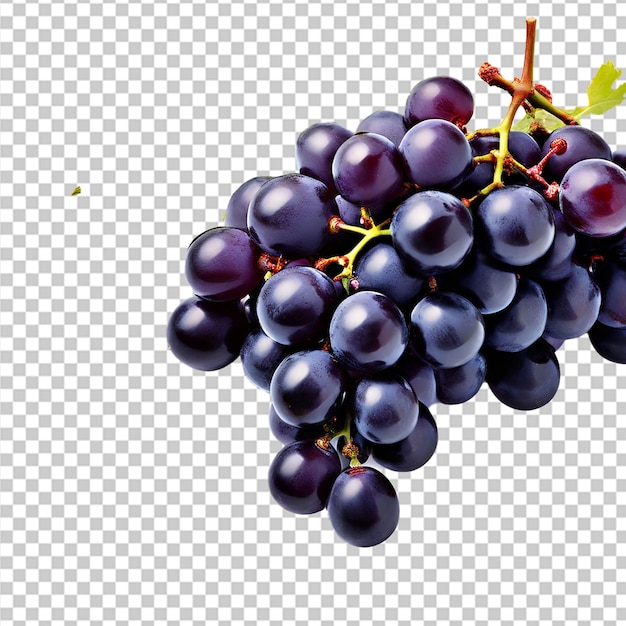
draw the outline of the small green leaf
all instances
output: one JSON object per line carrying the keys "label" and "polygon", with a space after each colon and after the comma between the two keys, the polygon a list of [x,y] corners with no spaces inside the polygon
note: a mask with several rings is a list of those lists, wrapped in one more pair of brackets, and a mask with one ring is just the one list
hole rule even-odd
{"label": "small green leaf", "polygon": [[621,104],[626,94],[626,83],[623,83],[614,90],[613,85],[617,79],[621,76],[622,71],[616,69],[612,62],[608,61],[601,66],[587,89],[588,99],[588,104],[586,107],[578,108],[571,112],[577,120],[584,115],[596,114],[594,115],[600,115]]}
{"label": "small green leaf", "polygon": [[527,114],[518,122],[512,126],[511,130],[524,132],[528,133],[533,122],[536,122],[542,125],[547,131],[552,131],[565,125],[564,123],[556,117],[544,110],[540,109],[536,109],[534,115]]}

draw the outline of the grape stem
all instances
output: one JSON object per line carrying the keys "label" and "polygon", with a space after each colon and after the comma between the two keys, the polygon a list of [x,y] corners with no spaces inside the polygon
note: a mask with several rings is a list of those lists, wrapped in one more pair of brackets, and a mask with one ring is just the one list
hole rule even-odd
{"label": "grape stem", "polygon": [[347,224],[337,216],[332,216],[329,221],[329,230],[334,233],[345,230],[362,235],[361,239],[348,254],[338,256],[318,259],[314,266],[318,269],[323,270],[329,265],[334,263],[339,265],[343,268],[341,272],[334,277],[333,281],[342,281],[347,292],[350,288],[349,282],[353,277],[353,269],[354,263],[358,255],[367,244],[373,239],[378,237],[391,235],[391,230],[386,228],[391,221],[391,217],[377,225],[372,222],[369,228],[364,228]]}
{"label": "grape stem", "polygon": [[[534,61],[534,52],[536,36],[536,18],[529,16],[526,20],[526,37],[525,52],[521,78],[510,81],[503,77],[499,69],[488,63],[483,63],[479,70],[479,75],[486,83],[502,88],[511,94],[511,100],[506,114],[500,124],[494,128],[480,129],[466,135],[468,141],[476,137],[499,135],[499,147],[486,155],[474,157],[474,163],[490,161],[495,163],[493,181],[471,198],[463,200],[468,207],[503,185],[502,178],[506,166],[513,166],[527,174],[526,168],[512,157],[509,151],[509,136],[515,116],[520,107],[542,108],[569,125],[579,124],[572,116],[552,104],[551,99],[546,95],[547,91],[543,86],[535,86],[533,81]],[[552,193],[552,187],[546,184]]]}

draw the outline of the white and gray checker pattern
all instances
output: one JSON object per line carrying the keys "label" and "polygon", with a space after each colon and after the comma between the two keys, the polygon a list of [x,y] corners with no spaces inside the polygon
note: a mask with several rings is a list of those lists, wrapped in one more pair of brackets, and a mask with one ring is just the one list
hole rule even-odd
{"label": "white and gray checker pattern", "polygon": [[[626,368],[601,361],[586,339],[569,342],[560,353],[562,387],[549,407],[526,414],[504,408],[484,389],[466,406],[436,408],[441,445],[429,465],[411,475],[387,473],[399,491],[402,515],[398,530],[384,545],[358,551],[336,538],[325,515],[298,517],[273,504],[266,485],[267,469],[280,444],[272,440],[267,423],[268,397],[245,380],[239,363],[209,375],[184,367],[166,350],[165,327],[170,311],[191,293],[183,277],[183,254],[192,237],[218,222],[235,187],[251,177],[293,171],[296,135],[314,121],[336,121],[351,128],[376,108],[400,110],[414,82],[434,74],[450,74],[464,80],[476,94],[475,128],[497,124],[505,110],[506,97],[477,81],[476,68],[487,59],[511,77],[522,65],[525,15],[538,16],[537,80],[549,86],[565,106],[577,105],[594,70],[607,59],[626,69],[626,2],[396,1],[119,1],[2,0],[0,10],[0,626],[166,626],[304,624],[422,624],[426,626],[616,625],[626,623]],[[626,106],[587,123],[613,146],[626,147]]]}

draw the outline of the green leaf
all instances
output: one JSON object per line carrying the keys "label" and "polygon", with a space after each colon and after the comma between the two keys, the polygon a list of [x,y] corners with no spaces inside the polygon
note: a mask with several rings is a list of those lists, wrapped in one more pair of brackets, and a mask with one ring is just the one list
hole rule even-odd
{"label": "green leaf", "polygon": [[613,85],[623,72],[615,68],[612,62],[608,61],[601,66],[587,89],[588,99],[588,105],[585,107],[580,107],[570,112],[577,120],[584,115],[600,115],[621,104],[626,94],[626,83],[622,83],[617,89],[613,89]]}
{"label": "green leaf", "polygon": [[563,122],[548,112],[542,109],[536,109],[534,115],[527,114],[518,122],[512,126],[511,130],[529,133],[532,122],[540,123],[547,131],[552,131],[565,125]]}

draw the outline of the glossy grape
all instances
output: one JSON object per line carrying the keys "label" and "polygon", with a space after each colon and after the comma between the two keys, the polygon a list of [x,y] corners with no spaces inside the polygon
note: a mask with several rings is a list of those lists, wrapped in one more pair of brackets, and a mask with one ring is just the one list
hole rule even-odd
{"label": "glossy grape", "polygon": [[576,239],[575,232],[560,211],[556,210],[553,213],[555,224],[555,235],[554,240],[547,252],[536,261],[525,268],[525,272],[537,280],[557,281],[565,278],[572,268],[574,254],[576,246]]}
{"label": "glossy grape", "polygon": [[558,389],[560,377],[560,369],[552,346],[541,338],[532,345],[521,352],[487,352],[487,382],[494,395],[504,404],[512,408],[525,411],[537,409],[549,403],[555,395]]}
{"label": "glossy grape", "polygon": [[317,179],[324,183],[332,192],[336,193],[332,172],[332,161],[338,149],[353,133],[339,124],[333,123],[317,123],[310,126],[299,135],[296,145],[296,162],[300,173]]}
{"label": "glossy grape", "polygon": [[419,294],[424,286],[424,278],[413,275],[407,272],[406,268],[393,246],[383,243],[378,243],[372,247],[358,258],[354,268],[354,274],[358,282],[359,289],[381,292],[390,298],[400,307],[412,302],[416,302]]}
{"label": "glossy grape", "polygon": [[484,316],[487,334],[485,344],[494,349],[506,352],[517,352],[528,347],[541,337],[545,329],[548,313],[548,307],[543,290],[539,284],[523,277],[519,282],[516,293],[510,305],[498,313]]}
{"label": "glossy grape", "polygon": [[374,206],[388,201],[399,195],[404,179],[403,164],[398,150],[391,140],[376,133],[359,133],[346,140],[335,154],[332,165],[332,172],[335,185],[340,195],[350,202],[363,206]]}
{"label": "glossy grape", "polygon": [[429,407],[437,401],[436,390],[436,383],[433,368],[421,358],[419,356],[411,344],[409,344],[403,355],[393,369],[397,373],[408,382],[414,391],[419,401]]}
{"label": "glossy grape", "polygon": [[452,189],[469,176],[472,170],[472,152],[469,143],[462,132],[453,124],[447,121],[439,119],[429,119],[419,123],[408,130],[398,148],[404,160],[406,172],[412,182],[424,188]]}
{"label": "glossy grape", "polygon": [[436,76],[421,81],[414,86],[407,99],[404,116],[407,126],[412,126],[424,120],[436,118],[446,120],[461,127],[467,124],[474,112],[474,100],[471,92],[467,86],[457,79],[447,76]]}
{"label": "glossy grape", "polygon": [[289,348],[276,342],[270,338],[260,329],[255,329],[249,333],[243,344],[240,354],[243,370],[248,379],[260,388],[269,391],[272,376],[276,368],[291,352]]}
{"label": "glossy grape", "polygon": [[580,162],[587,159],[604,159],[610,161],[612,157],[611,149],[604,139],[592,130],[579,125],[561,127],[552,132],[543,145],[542,150],[542,157],[546,155],[551,148],[552,141],[557,138],[563,138],[567,143],[567,149],[561,154],[553,154],[549,159],[543,174],[547,181],[561,181],[568,169]]}
{"label": "glossy grape", "polygon": [[608,326],[597,321],[589,331],[588,335],[591,342],[596,351],[604,358],[615,363],[626,364],[626,328],[617,328]]}
{"label": "glossy grape", "polygon": [[564,216],[572,227],[583,234],[598,237],[605,237],[617,234],[626,227],[626,173],[619,165],[600,159],[589,159],[573,165],[564,175],[559,196],[559,204]]}
{"label": "glossy grape", "polygon": [[302,174],[286,174],[274,178],[267,182],[260,188],[250,204],[248,214],[248,230],[252,238],[264,251],[277,256],[283,255],[289,258],[298,258],[313,255],[326,244],[331,236],[328,227],[328,220],[338,212],[332,191],[320,181]]}
{"label": "glossy grape", "polygon": [[212,371],[220,369],[233,362],[238,356],[249,330],[249,326],[241,301],[223,302],[210,302],[193,296],[181,303],[173,312],[168,322],[167,331],[167,340],[172,353],[183,363],[197,370]]}
{"label": "glossy grape", "polygon": [[343,540],[352,545],[362,547],[369,547],[384,542],[395,530],[399,520],[399,501],[395,490],[389,480],[378,470],[370,466],[360,466],[347,469],[341,472],[335,481],[328,498],[327,509],[330,521],[335,531]]}
{"label": "glossy grape", "polygon": [[416,470],[426,464],[435,453],[438,442],[438,431],[436,423],[430,411],[426,405],[420,403],[418,420],[412,432],[408,437],[397,443],[388,445],[376,444],[372,447],[372,456],[383,467],[400,472],[408,472]]}
{"label": "glossy grape", "polygon": [[304,266],[286,268],[270,277],[265,283],[260,291],[257,303],[257,314],[261,328],[273,340],[281,344],[295,346],[314,343],[325,336],[329,320],[337,301],[337,294],[333,280],[316,268]]}
{"label": "glossy grape", "polygon": [[268,484],[272,496],[284,509],[297,514],[311,514],[322,510],[325,506],[334,483],[341,470],[340,460],[335,450],[331,447],[324,449],[313,440],[303,440],[287,444],[275,457],[268,471]]}
{"label": "glossy grape", "polygon": [[262,280],[262,272],[257,262],[261,252],[245,231],[230,227],[216,227],[206,231],[194,239],[187,250],[185,271],[186,277],[195,294],[201,297],[216,301],[224,301],[240,299],[249,294]]}
{"label": "glossy grape", "polygon": [[583,267],[575,265],[567,277],[559,281],[551,283],[544,283],[544,291],[547,299],[548,311],[545,332],[552,337],[562,339],[575,338],[586,334],[598,318],[601,302],[601,295],[599,287],[587,269]]}
{"label": "glossy grape", "polygon": [[491,314],[502,310],[511,304],[516,292],[518,280],[515,273],[500,266],[490,257],[475,246],[460,266],[454,270],[437,277],[438,286],[443,291],[452,291],[468,299],[483,314]]}
{"label": "glossy grape", "polygon": [[626,327],[626,265],[611,262],[605,262],[600,264],[593,277],[598,281],[602,291],[601,306],[598,321],[605,325],[617,328],[622,328]]}
{"label": "glossy grape", "polygon": [[270,396],[275,410],[283,421],[294,426],[308,426],[321,423],[333,417],[341,404],[346,385],[346,373],[329,352],[321,350],[310,351],[300,351],[290,355],[282,361],[275,371],[270,384]]}
{"label": "glossy grape", "polygon": [[434,375],[436,380],[438,401],[445,404],[461,404],[467,402],[477,394],[486,378],[486,358],[480,353],[466,363],[458,367],[452,368],[442,368],[435,370]]}
{"label": "glossy grape", "polygon": [[348,367],[363,373],[373,373],[393,366],[403,354],[408,342],[408,328],[401,312],[389,297],[377,292],[361,291],[353,294],[341,302],[336,309],[330,321],[329,334],[331,350],[338,360]]}
{"label": "glossy grape", "polygon": [[394,145],[398,147],[407,129],[402,115],[396,112],[385,110],[380,110],[373,113],[361,121],[357,128],[357,133],[362,132],[367,132],[379,134],[391,140]]}
{"label": "glossy grape", "polygon": [[419,402],[413,390],[407,382],[399,376],[391,375],[386,375],[375,378],[364,378],[360,380],[356,387],[353,400],[354,420],[355,427],[365,438],[373,443],[381,443],[386,444],[395,443],[407,437],[413,430],[417,421],[419,412]]}
{"label": "glossy grape", "polygon": [[449,271],[460,265],[471,249],[473,242],[473,221],[470,212],[458,198],[446,192],[430,190],[420,192],[410,197],[401,204],[394,215],[390,226],[393,244],[408,270],[427,276]]}
{"label": "glossy grape", "polygon": [[260,187],[266,182],[272,178],[268,176],[257,176],[243,183],[232,195],[226,208],[225,225],[238,228],[243,230],[247,230],[247,217],[249,205]]}
{"label": "glossy grape", "polygon": [[487,253],[503,263],[518,267],[528,265],[542,256],[548,251],[554,240],[555,230],[553,210],[539,193],[531,188],[518,185],[513,185],[495,189],[479,205],[476,215],[476,224],[482,249]]}
{"label": "glossy grape", "polygon": [[412,343],[418,354],[433,367],[457,367],[474,358],[482,346],[485,334],[484,322],[481,314],[468,300],[457,294],[449,292],[435,292],[426,296],[420,300],[411,312],[410,321]]}

